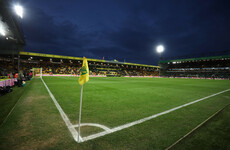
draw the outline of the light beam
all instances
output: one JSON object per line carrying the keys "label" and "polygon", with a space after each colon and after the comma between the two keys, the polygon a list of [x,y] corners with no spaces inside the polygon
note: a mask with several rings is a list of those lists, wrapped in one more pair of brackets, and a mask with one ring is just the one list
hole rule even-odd
{"label": "light beam", "polygon": [[4,29],[2,25],[0,23],[0,34],[3,36],[7,35],[6,34]]}
{"label": "light beam", "polygon": [[23,7],[19,5],[15,5],[14,8],[15,11],[17,15],[21,18],[23,18]]}

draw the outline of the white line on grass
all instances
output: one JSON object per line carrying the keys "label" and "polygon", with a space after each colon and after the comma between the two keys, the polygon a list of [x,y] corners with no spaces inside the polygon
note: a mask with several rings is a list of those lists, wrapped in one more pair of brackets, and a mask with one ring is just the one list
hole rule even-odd
{"label": "white line on grass", "polygon": [[222,91],[208,96],[194,101],[188,103],[174,108],[168,110],[151,116],[145,118],[129,123],[113,128],[109,130],[108,130],[95,134],[85,137],[83,137],[83,141],[87,141],[93,139],[109,134],[126,128],[139,124],[152,119],[157,117],[171,112],[179,109],[190,105],[198,102],[209,98],[223,93],[229,91],[230,91],[230,89],[228,89],[223,91]]}
{"label": "white line on grass", "polygon": [[[105,131],[109,131],[111,129],[103,125],[94,123],[82,123],[80,126],[93,126],[101,128],[105,130]],[[75,128],[79,126],[80,125],[77,124],[72,126]]]}
{"label": "white line on grass", "polygon": [[[42,78],[41,79],[47,90],[54,103],[58,110],[63,120],[71,133],[75,141],[78,142],[78,133],[75,129],[67,116],[64,112],[61,107],[58,103],[53,95],[46,84]],[[80,141],[83,141],[81,135],[80,137]]]}

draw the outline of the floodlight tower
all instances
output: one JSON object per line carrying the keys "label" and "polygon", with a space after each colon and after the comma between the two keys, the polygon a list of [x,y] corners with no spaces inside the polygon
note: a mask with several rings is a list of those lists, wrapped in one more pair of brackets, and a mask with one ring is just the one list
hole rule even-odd
{"label": "floodlight tower", "polygon": [[160,61],[161,59],[161,55],[163,51],[164,53],[164,46],[162,45],[158,45],[156,48],[157,53],[159,53],[160,57]]}
{"label": "floodlight tower", "polygon": [[[21,20],[19,20],[23,18],[23,7],[21,5],[17,4],[14,6],[14,10],[16,14],[16,16],[17,14],[20,19],[18,20],[21,24]],[[18,72],[21,70],[19,69],[20,67],[20,52],[18,52]]]}
{"label": "floodlight tower", "polygon": [[[158,45],[156,48],[157,53],[159,53],[160,57],[160,61],[162,58],[161,56],[162,52],[164,52],[164,46],[162,45]],[[160,77],[160,72],[161,72],[159,69],[159,75]]]}

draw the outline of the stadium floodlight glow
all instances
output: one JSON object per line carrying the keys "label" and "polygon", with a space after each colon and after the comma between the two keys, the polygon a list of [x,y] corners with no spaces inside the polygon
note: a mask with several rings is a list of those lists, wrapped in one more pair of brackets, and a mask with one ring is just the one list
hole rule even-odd
{"label": "stadium floodlight glow", "polygon": [[23,18],[23,7],[19,5],[15,5],[14,8],[15,11],[17,15],[21,18]]}
{"label": "stadium floodlight glow", "polygon": [[2,25],[0,25],[0,34],[3,36],[7,35],[6,34],[4,29]]}
{"label": "stadium floodlight glow", "polygon": [[156,51],[159,53],[162,53],[164,50],[164,46],[163,45],[159,45],[156,47]]}

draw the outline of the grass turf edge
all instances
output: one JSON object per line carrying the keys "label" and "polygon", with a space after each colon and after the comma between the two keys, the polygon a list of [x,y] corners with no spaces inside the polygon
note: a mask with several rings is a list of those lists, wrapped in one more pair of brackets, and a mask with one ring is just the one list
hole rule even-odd
{"label": "grass turf edge", "polygon": [[13,87],[13,91],[11,93],[7,93],[7,94],[0,97],[1,98],[0,101],[0,126],[2,126],[7,119],[7,118],[13,110],[16,105],[22,96],[24,92],[29,86],[31,82],[32,81],[28,81],[26,82],[27,86],[23,87],[16,87],[18,86]]}

